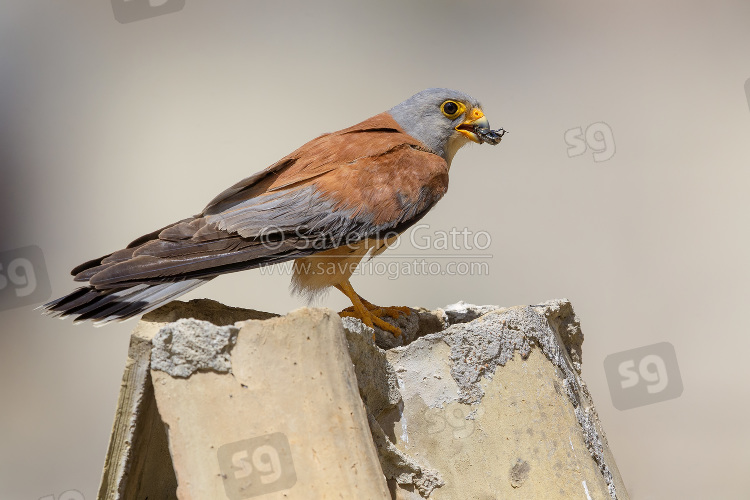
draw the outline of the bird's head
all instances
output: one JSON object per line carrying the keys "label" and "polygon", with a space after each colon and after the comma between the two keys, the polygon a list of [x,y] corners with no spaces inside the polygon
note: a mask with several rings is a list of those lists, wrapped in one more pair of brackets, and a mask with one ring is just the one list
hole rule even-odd
{"label": "bird's head", "polygon": [[478,101],[472,97],[459,91],[442,88],[431,88],[420,92],[394,107],[389,112],[404,131],[424,144],[435,153],[443,157],[449,165],[457,151],[468,142],[497,144],[505,131],[491,131],[489,123]]}

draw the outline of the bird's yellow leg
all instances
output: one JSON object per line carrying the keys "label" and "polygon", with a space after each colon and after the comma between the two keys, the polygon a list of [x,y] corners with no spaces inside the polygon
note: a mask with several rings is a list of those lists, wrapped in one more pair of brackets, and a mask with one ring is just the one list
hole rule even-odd
{"label": "bird's yellow leg", "polygon": [[[354,290],[348,280],[335,286],[351,300],[353,307],[342,311],[338,314],[343,317],[355,317],[361,319],[366,325],[371,327],[376,326],[383,330],[390,332],[396,337],[401,336],[401,329],[383,320],[372,311],[374,310],[381,309],[368,302],[363,300]],[[366,306],[365,303],[373,308],[373,310]]]}

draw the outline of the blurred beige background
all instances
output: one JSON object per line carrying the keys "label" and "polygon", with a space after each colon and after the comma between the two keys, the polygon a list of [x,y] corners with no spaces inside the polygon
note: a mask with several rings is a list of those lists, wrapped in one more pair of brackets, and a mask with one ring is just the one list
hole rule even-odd
{"label": "blurred beige background", "polygon": [[[479,97],[492,125],[511,131],[500,146],[468,146],[454,160],[449,194],[425,220],[432,234],[456,228],[491,234],[488,276],[363,276],[353,279],[358,291],[375,303],[439,307],[458,300],[516,306],[564,296],[573,302],[585,332],[584,373],[632,499],[747,499],[750,456],[747,307],[750,156],[750,112],[743,85],[750,76],[750,3],[737,1],[539,2],[240,2],[187,0],[182,11],[126,24],[116,22],[110,2],[7,0],[0,7],[0,252],[34,244],[43,249],[55,298],[74,289],[68,270],[81,262],[115,250],[139,235],[199,211],[218,191],[268,165],[318,134],[343,128],[382,111],[426,87],[446,85]],[[44,318],[30,306],[0,311],[0,499],[26,499],[95,497],[133,321],[100,329]],[[679,398],[624,411],[613,407],[603,366],[607,355],[660,342],[674,345],[685,390]],[[305,304],[288,293],[288,276],[262,276],[255,271],[222,277],[184,297],[209,297],[231,305],[283,313]],[[595,161],[591,149],[570,158],[566,130],[606,122],[617,149],[608,161]],[[405,244],[379,258],[388,263],[416,252]],[[344,296],[333,292],[322,304],[337,309],[347,306]],[[463,247],[451,255],[476,254]]]}

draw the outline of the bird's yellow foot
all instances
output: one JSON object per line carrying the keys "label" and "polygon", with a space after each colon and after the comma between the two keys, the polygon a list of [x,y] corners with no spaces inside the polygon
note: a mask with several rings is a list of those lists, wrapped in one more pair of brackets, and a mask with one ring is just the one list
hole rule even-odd
{"label": "bird's yellow foot", "polygon": [[349,307],[338,313],[342,317],[353,317],[359,319],[368,326],[372,327],[376,326],[385,331],[392,333],[395,337],[399,337],[401,334],[401,329],[387,322],[382,319],[372,311],[365,309],[363,314],[358,311],[353,307]]}
{"label": "bird's yellow foot", "polygon": [[408,315],[412,311],[407,307],[379,307],[360,297],[354,290],[348,280],[334,286],[344,293],[352,302],[353,306],[343,310],[338,314],[343,317],[355,317],[361,320],[365,324],[370,327],[376,326],[382,330],[390,332],[396,337],[401,336],[401,329],[383,320],[381,316],[388,316],[394,319],[398,319],[401,314]]}
{"label": "bird's yellow foot", "polygon": [[[411,314],[411,309],[405,306],[397,306],[381,307],[371,303],[360,297],[362,304],[369,313],[378,318],[382,318],[383,316],[387,316],[390,318],[397,319],[403,316],[407,316]],[[338,314],[341,315],[345,315],[350,316],[356,313],[354,306],[349,306]]]}
{"label": "bird's yellow foot", "polygon": [[[394,319],[398,319],[401,315],[408,316],[412,312],[410,308],[406,306],[393,306],[383,307],[377,306],[360,297],[360,299],[365,307],[373,314],[380,318],[384,316],[388,316]],[[351,307],[345,310],[354,309]]]}

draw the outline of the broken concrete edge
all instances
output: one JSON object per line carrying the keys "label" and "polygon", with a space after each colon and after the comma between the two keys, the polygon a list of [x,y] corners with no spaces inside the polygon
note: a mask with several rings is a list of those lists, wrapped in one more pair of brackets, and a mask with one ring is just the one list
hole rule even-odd
{"label": "broken concrete edge", "polygon": [[365,407],[371,432],[384,476],[400,486],[412,486],[422,498],[428,498],[434,489],[445,485],[444,481],[439,472],[426,466],[400,450],[396,446],[386,434],[377,420],[378,416],[390,408],[398,408],[399,413],[403,411],[403,402],[396,373],[393,367],[388,361],[385,351],[373,343],[374,329],[351,317],[343,317],[342,321],[361,397]]}
{"label": "broken concrete edge", "polygon": [[[460,389],[459,402],[472,405],[482,400],[483,392],[479,384],[482,378],[493,376],[497,366],[504,366],[517,350],[525,360],[534,345],[538,346],[549,361],[561,371],[565,391],[573,407],[588,450],[605,480],[612,498],[617,499],[614,480],[604,455],[606,440],[586,386],[580,378],[583,335],[571,304],[565,299],[556,299],[536,305],[505,308],[494,306],[477,306],[461,302],[433,311],[419,309],[410,315],[388,320],[401,327],[404,334],[398,339],[379,329],[374,330],[353,318],[343,318],[342,325],[346,334],[362,397],[370,422],[370,426],[386,477],[402,485],[413,485],[422,497],[427,497],[433,489],[443,484],[439,473],[421,465],[397,449],[377,423],[376,416],[385,409],[401,403],[398,378],[385,357],[386,351],[372,341],[374,333],[381,347],[402,349],[418,340],[425,342],[445,342],[451,349],[451,375]],[[187,377],[198,371],[231,372],[231,351],[242,321],[229,325],[217,326],[209,321],[182,318],[163,326],[153,338],[152,369],[166,372],[175,377]],[[440,406],[449,400],[432,401],[431,406]]]}
{"label": "broken concrete edge", "polygon": [[611,497],[617,499],[615,482],[604,455],[606,440],[587,388],[581,378],[581,346],[583,339],[580,324],[569,301],[559,298],[534,306],[519,306],[491,311],[468,323],[453,325],[443,332],[424,337],[422,341],[429,341],[434,336],[446,343],[451,349],[451,374],[459,387],[458,401],[465,404],[477,404],[484,395],[480,382],[485,377],[492,378],[498,366],[504,366],[518,351],[525,360],[534,345],[539,347],[548,360],[562,372],[564,390],[574,409],[576,418],[582,430],[587,449],[597,465],[606,483]]}
{"label": "broken concrete edge", "polygon": [[[126,365],[123,377],[122,389],[118,397],[117,413],[114,419],[113,427],[100,483],[98,498],[108,498],[116,493],[121,494],[125,487],[133,458],[133,444],[138,430],[140,410],[144,404],[147,390],[149,369],[148,362],[151,347],[150,343],[136,337],[130,343]],[[118,431],[119,426],[122,430]]]}
{"label": "broken concrete edge", "polygon": [[383,472],[386,478],[394,481],[401,486],[412,485],[423,498],[428,498],[434,489],[443,486],[445,482],[439,472],[420,464],[410,456],[400,450],[396,446],[388,437],[374,416],[368,411],[368,421]]}
{"label": "broken concrete edge", "polygon": [[[450,326],[442,331],[426,335],[409,344],[391,349],[390,353],[402,353],[410,358],[406,363],[419,363],[417,351],[423,349],[427,352],[433,343],[445,343],[450,349],[451,368],[449,373],[458,387],[458,394],[447,386],[425,394],[425,387],[416,380],[403,381],[398,378],[392,390],[398,391],[401,398],[409,399],[410,395],[404,393],[404,387],[418,387],[420,398],[430,407],[441,407],[453,401],[469,405],[478,405],[484,395],[480,382],[485,378],[492,378],[498,366],[505,366],[518,350],[523,359],[527,359],[533,347],[537,346],[545,356],[559,371],[564,391],[571,404],[588,450],[604,480],[611,498],[617,500],[617,488],[605,454],[608,445],[591,397],[585,384],[580,377],[581,369],[583,334],[570,302],[561,298],[533,306],[519,306],[508,308],[497,308],[493,306],[475,306],[459,303],[443,310]],[[352,328],[351,322],[347,327],[363,336],[368,334],[364,327]],[[364,399],[371,398],[366,387],[360,387]],[[353,352],[355,364],[369,361],[361,356],[357,359]],[[474,419],[473,409],[465,418]],[[417,369],[414,376],[422,376]],[[380,409],[367,406],[374,411]]]}
{"label": "broken concrete edge", "polygon": [[[566,393],[573,406],[577,420],[582,429],[587,449],[595,461],[607,484],[610,495],[613,500],[617,500],[617,495],[615,482],[604,455],[604,448],[608,445],[593,403],[593,400],[584,381],[580,378],[581,372],[583,334],[570,302],[551,301],[536,307],[547,319],[549,330],[554,336],[546,335],[540,336],[546,340],[537,339],[541,348],[549,360],[563,372]],[[565,345],[565,350],[559,347]]]}
{"label": "broken concrete edge", "polygon": [[[150,362],[152,347],[151,339],[155,335],[162,323],[143,321],[136,326],[131,335],[126,363],[111,434],[102,474],[97,498],[102,499],[130,498],[133,493],[134,483],[141,482],[140,474],[149,461],[142,453],[144,448],[150,449],[154,444],[152,435],[148,428],[154,421],[148,417],[149,411],[155,411],[153,389],[150,371]],[[163,470],[154,472],[167,481],[170,474],[174,477],[174,471]],[[170,467],[165,462],[164,467]]]}
{"label": "broken concrete edge", "polygon": [[[154,348],[151,361],[153,369],[166,372],[174,377],[185,378],[198,371],[215,371],[219,373],[231,372],[230,352],[235,343],[241,323],[248,320],[244,318],[232,324],[217,325],[214,321],[192,318],[176,318],[162,326],[152,340]],[[470,321],[486,310],[490,310],[496,306],[475,306],[460,302],[443,310],[429,311],[425,309],[414,310],[413,314],[403,315],[396,319],[386,318],[386,320],[400,327],[404,333],[398,338],[380,329],[368,329],[370,336],[375,335],[380,345],[386,348],[407,343],[427,334],[439,331],[454,323]],[[352,318],[344,318],[345,329],[360,331],[358,324],[365,327],[360,321]],[[217,310],[218,302],[202,300],[210,308]],[[178,307],[172,303],[166,307],[172,306],[172,316],[179,316]],[[261,312],[268,317],[250,319],[266,319],[277,316]],[[238,314],[248,310],[233,308]],[[162,312],[160,308],[160,323],[164,323]]]}
{"label": "broken concrete edge", "polygon": [[[161,324],[155,335],[152,329],[142,337],[153,344],[151,363],[153,369],[164,371],[174,377],[185,378],[198,371],[215,371],[221,373],[231,372],[230,352],[235,343],[240,323],[249,320],[264,320],[280,316],[276,314],[226,306],[210,299],[194,299],[189,302],[173,301],[143,317],[143,321]],[[184,317],[184,310],[200,311],[199,317]]]}

